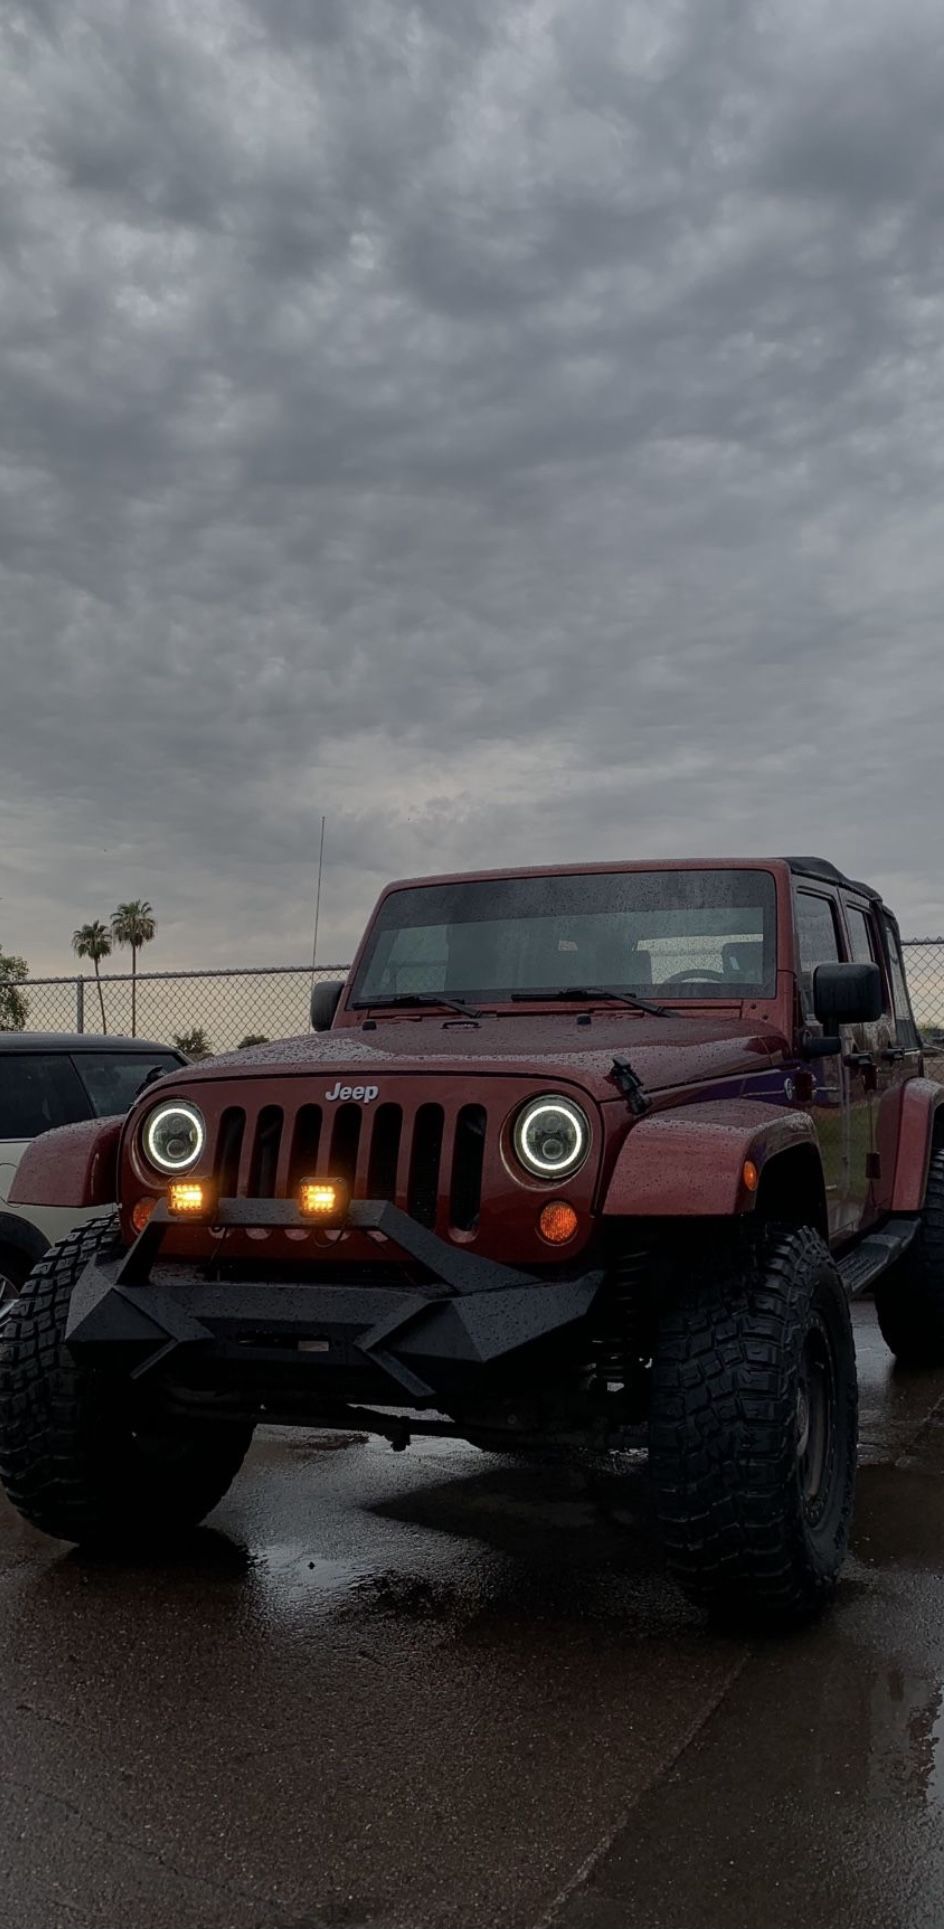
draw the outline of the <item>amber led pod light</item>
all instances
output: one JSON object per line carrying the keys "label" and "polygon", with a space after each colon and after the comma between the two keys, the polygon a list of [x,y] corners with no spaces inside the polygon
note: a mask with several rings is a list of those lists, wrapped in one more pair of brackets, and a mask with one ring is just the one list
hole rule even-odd
{"label": "amber led pod light", "polygon": [[341,1182],[321,1179],[303,1179],[298,1187],[297,1200],[301,1216],[329,1224],[338,1224],[344,1217],[347,1206],[347,1189]]}
{"label": "amber led pod light", "polygon": [[169,1186],[167,1196],[169,1209],[175,1217],[186,1218],[196,1218],[203,1217],[209,1209],[212,1199],[210,1188],[198,1181],[176,1181]]}

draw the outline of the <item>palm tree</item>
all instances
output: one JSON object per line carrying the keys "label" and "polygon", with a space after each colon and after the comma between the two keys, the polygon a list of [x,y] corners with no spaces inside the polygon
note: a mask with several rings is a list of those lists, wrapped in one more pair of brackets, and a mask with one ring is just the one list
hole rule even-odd
{"label": "palm tree", "polygon": [[119,905],[113,914],[111,922],[112,937],[116,943],[129,946],[132,951],[132,1013],[131,1034],[136,1037],[136,984],[138,951],[144,944],[153,940],[157,930],[157,923],[150,903],[144,900],[134,900]]}
{"label": "palm tree", "polygon": [[73,950],[78,957],[90,959],[93,963],[101,1011],[102,1032],[107,1034],[107,1026],[102,985],[100,975],[100,962],[112,953],[112,935],[107,925],[98,919],[76,929],[73,934]]}

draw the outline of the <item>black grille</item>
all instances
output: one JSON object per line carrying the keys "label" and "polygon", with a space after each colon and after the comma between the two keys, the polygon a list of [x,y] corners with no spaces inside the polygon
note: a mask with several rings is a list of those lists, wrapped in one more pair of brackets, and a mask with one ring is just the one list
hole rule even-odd
{"label": "black grille", "polygon": [[445,1217],[456,1231],[475,1231],[479,1216],[489,1115],[483,1105],[469,1103],[450,1115],[439,1102],[425,1102],[413,1113],[390,1101],[374,1109],[354,1103],[328,1108],[306,1103],[295,1113],[270,1104],[247,1116],[241,1107],[228,1107],[220,1119],[215,1164],[220,1196],[291,1197],[304,1177],[335,1177],[348,1183],[355,1196],[388,1199],[406,1208],[422,1224],[434,1227],[441,1193],[449,1201]]}
{"label": "black grille", "polygon": [[245,1131],[245,1113],[239,1108],[229,1108],[222,1114],[217,1152],[216,1167],[220,1196],[231,1197],[237,1195],[242,1147]]}
{"label": "black grille", "polygon": [[435,1223],[438,1196],[444,1122],[443,1106],[430,1103],[420,1107],[416,1116],[409,1176],[408,1211],[421,1224],[431,1228]]}
{"label": "black grille", "polygon": [[487,1120],[485,1109],[480,1105],[467,1105],[460,1110],[457,1121],[452,1169],[450,1220],[455,1228],[467,1231],[474,1230],[478,1222],[481,1194]]}
{"label": "black grille", "polygon": [[277,1169],[283,1129],[283,1113],[280,1106],[267,1106],[259,1113],[254,1134],[248,1191],[250,1197],[269,1198],[275,1197]]}
{"label": "black grille", "polygon": [[320,1106],[311,1104],[301,1106],[296,1116],[293,1131],[286,1194],[293,1194],[303,1179],[318,1175],[318,1162],[322,1125],[322,1111]]}
{"label": "black grille", "polygon": [[394,1201],[396,1197],[396,1186],[403,1125],[402,1108],[394,1103],[384,1103],[371,1119],[372,1132],[367,1183],[367,1197]]}

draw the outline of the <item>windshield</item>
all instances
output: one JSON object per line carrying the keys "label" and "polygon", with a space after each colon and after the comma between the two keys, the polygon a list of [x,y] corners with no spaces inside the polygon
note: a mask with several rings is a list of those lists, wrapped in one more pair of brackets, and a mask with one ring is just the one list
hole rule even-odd
{"label": "windshield", "polygon": [[771,996],[775,988],[776,924],[774,879],[768,871],[718,869],[623,872],[462,881],[395,891],[382,904],[352,989],[353,1005],[420,994],[503,1002],[514,994],[554,992],[577,986],[623,989],[674,1000]]}

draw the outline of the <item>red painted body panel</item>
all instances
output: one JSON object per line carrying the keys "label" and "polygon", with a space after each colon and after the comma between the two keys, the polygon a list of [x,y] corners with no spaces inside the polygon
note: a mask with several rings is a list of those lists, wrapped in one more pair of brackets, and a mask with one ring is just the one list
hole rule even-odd
{"label": "red painted body panel", "polygon": [[602,1208],[605,1214],[649,1217],[730,1216],[752,1210],[756,1196],[743,1183],[744,1162],[751,1159],[760,1173],[774,1155],[800,1143],[817,1144],[811,1119],[804,1113],[745,1098],[683,1105],[641,1119],[628,1136],[617,1159]]}
{"label": "red painted body panel", "polygon": [[86,1208],[113,1203],[117,1196],[117,1158],[123,1120],[119,1117],[84,1121],[43,1134],[28,1146],[19,1163],[10,1192],[10,1202],[24,1206],[46,1204],[65,1207]]}
{"label": "red painted body panel", "polygon": [[892,1211],[915,1212],[923,1207],[935,1116],[944,1104],[944,1086],[923,1077],[911,1079],[902,1091],[897,1157],[894,1164],[894,1183],[890,1203]]}
{"label": "red painted body panel", "polygon": [[587,1006],[522,1013],[519,1006],[502,1015],[486,1014],[473,1031],[467,1022],[431,1012],[415,1020],[387,1020],[368,1033],[348,1027],[244,1050],[189,1067],[183,1075],[162,1080],[158,1096],[181,1087],[197,1092],[238,1071],[239,1083],[279,1077],[310,1079],[315,1101],[335,1082],[380,1084],[382,1103],[389,1079],[408,1074],[440,1081],[453,1099],[474,1097],[470,1087],[480,1080],[522,1075],[545,1089],[556,1080],[575,1080],[599,1102],[614,1098],[617,1090],[612,1073],[614,1055],[627,1056],[647,1091],[654,1093],[701,1085],[708,1081],[756,1076],[782,1057],[786,1042],[782,1030],[727,1004],[711,1015],[701,1006],[691,1017],[681,1013],[662,1019],[631,1010],[597,1009],[589,1026],[577,1024]]}

